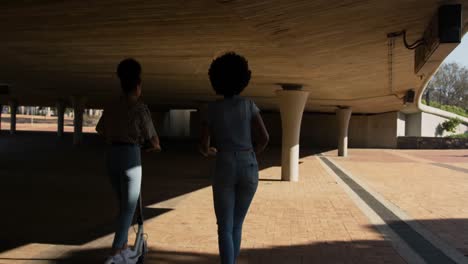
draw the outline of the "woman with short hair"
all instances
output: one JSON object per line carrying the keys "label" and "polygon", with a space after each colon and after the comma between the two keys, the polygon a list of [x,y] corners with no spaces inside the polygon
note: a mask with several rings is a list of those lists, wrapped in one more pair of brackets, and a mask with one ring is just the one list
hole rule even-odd
{"label": "woman with short hair", "polygon": [[112,246],[111,256],[106,260],[105,264],[126,264],[135,263],[128,258],[131,251],[128,247],[128,230],[131,224],[140,194],[142,173],[141,160],[141,145],[148,151],[160,151],[161,149],[158,136],[153,125],[150,111],[141,99],[141,66],[135,59],[125,59],[117,66],[117,74],[120,80],[122,91],[120,96],[105,107],[103,114],[96,128],[97,132],[106,139],[109,146],[107,152],[107,167],[112,185],[119,203],[120,212],[117,221],[117,228]]}

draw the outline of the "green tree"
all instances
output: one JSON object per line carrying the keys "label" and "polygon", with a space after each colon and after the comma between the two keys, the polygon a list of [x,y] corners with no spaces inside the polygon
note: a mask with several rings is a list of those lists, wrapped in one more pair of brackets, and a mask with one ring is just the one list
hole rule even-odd
{"label": "green tree", "polygon": [[451,63],[447,64],[443,64],[430,81],[424,93],[423,97],[429,106],[433,101],[441,105],[446,105],[457,106],[466,110],[468,110],[468,68],[462,66],[456,63]]}
{"label": "green tree", "polygon": [[442,123],[441,124],[441,128],[444,130],[448,132],[455,133],[457,128],[462,122],[460,119],[456,118],[450,118],[450,119],[445,121]]}

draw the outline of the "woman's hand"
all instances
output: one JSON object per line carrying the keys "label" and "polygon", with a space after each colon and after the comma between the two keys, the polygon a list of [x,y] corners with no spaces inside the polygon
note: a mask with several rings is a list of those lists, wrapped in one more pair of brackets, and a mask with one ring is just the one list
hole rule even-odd
{"label": "woman's hand", "polygon": [[217,152],[217,149],[213,147],[205,148],[204,149],[201,145],[199,149],[199,150],[202,155],[206,157],[212,156],[216,156]]}
{"label": "woman's hand", "polygon": [[143,147],[144,151],[147,152],[161,152],[162,149],[161,148],[159,138],[158,136],[155,136],[153,137],[147,141],[145,143]]}
{"label": "woman's hand", "polygon": [[210,138],[211,140],[210,132],[209,128],[206,123],[203,123],[202,125],[201,134],[201,138],[199,148],[199,150],[202,155],[206,157],[212,156],[216,156],[217,152],[217,149],[213,147],[210,147]]}
{"label": "woman's hand", "polygon": [[217,150],[216,148],[212,147],[211,146],[208,150],[207,155],[210,156],[216,156],[218,151]]}
{"label": "woman's hand", "polygon": [[150,152],[161,152],[162,150],[161,146],[159,145],[158,145],[145,149],[145,152],[149,153]]}

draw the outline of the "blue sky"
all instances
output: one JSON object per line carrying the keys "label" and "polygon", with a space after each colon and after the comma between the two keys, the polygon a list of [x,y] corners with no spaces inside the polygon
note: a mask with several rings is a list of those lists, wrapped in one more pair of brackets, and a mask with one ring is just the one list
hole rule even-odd
{"label": "blue sky", "polygon": [[451,62],[456,62],[468,68],[468,34],[465,34],[460,45],[446,58],[444,62],[448,63]]}

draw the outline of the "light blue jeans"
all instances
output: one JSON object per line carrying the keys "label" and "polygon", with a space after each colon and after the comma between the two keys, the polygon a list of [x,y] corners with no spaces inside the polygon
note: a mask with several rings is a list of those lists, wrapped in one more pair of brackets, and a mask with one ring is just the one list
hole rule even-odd
{"label": "light blue jeans", "polygon": [[121,248],[127,243],[128,237],[128,230],[131,225],[140,193],[142,173],[140,148],[138,145],[126,144],[114,144],[109,147],[107,158],[107,163],[108,171],[112,185],[117,197],[119,204],[119,214],[117,220],[116,231],[112,247],[115,248]]}
{"label": "light blue jeans", "polygon": [[235,263],[240,251],[242,231],[242,226],[249,207],[256,191],[258,184],[258,164],[256,158],[255,153],[251,151],[243,152],[221,152],[217,154],[215,174],[213,180],[213,193],[215,213],[217,218],[219,251],[222,264],[233,264]]}

